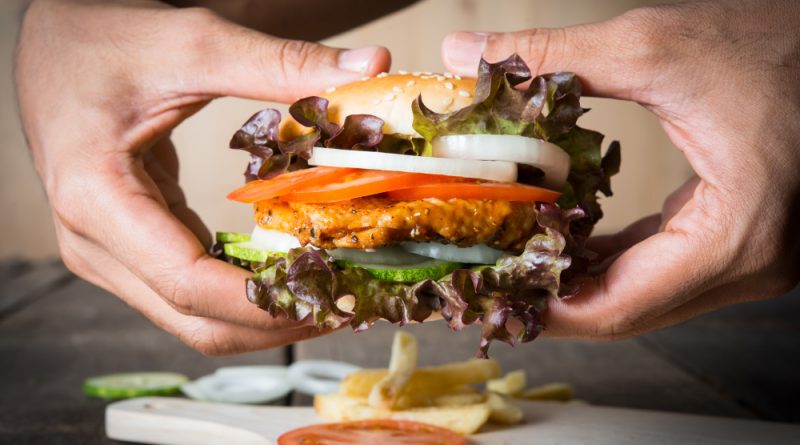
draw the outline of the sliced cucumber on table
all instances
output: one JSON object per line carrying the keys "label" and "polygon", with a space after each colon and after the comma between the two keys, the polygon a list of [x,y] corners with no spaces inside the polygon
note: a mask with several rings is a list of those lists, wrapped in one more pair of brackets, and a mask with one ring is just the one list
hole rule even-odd
{"label": "sliced cucumber on table", "polygon": [[87,395],[105,399],[120,399],[147,396],[171,395],[179,393],[181,385],[189,380],[187,376],[178,373],[160,372],[138,372],[136,373],[123,373],[92,377],[87,379],[83,383],[83,390]]}

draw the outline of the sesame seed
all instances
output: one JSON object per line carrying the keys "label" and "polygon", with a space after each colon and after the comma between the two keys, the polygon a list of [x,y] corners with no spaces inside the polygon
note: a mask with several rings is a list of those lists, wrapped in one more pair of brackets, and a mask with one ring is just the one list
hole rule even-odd
{"label": "sesame seed", "polygon": [[412,75],[415,76],[420,76],[421,74],[421,72],[413,72]]}
{"label": "sesame seed", "polygon": [[445,107],[451,105],[453,102],[453,98],[451,97],[447,97],[443,98],[442,102]]}
{"label": "sesame seed", "polygon": [[331,93],[335,91],[337,89],[334,87],[330,87],[325,90],[325,93]]}
{"label": "sesame seed", "polygon": [[390,92],[389,94],[388,92],[384,98],[385,101],[390,101],[394,100],[396,96],[395,94]]}
{"label": "sesame seed", "polygon": [[396,93],[401,93],[403,92],[402,88],[398,87],[399,86],[395,86],[391,89]]}
{"label": "sesame seed", "polygon": [[410,87],[414,85],[415,83],[415,81],[414,80],[410,80],[406,83],[406,87]]}
{"label": "sesame seed", "polygon": [[365,76],[360,78],[361,81],[365,81],[371,78],[369,76]]}
{"label": "sesame seed", "polygon": [[461,89],[463,90],[459,90],[458,94],[463,97],[470,97],[470,93],[468,91]]}
{"label": "sesame seed", "polygon": [[421,75],[420,78],[423,79],[429,79],[433,78],[433,76],[425,75]]}
{"label": "sesame seed", "polygon": [[437,81],[441,81],[445,80],[445,77],[440,75],[436,75],[435,77]]}
{"label": "sesame seed", "polygon": [[376,77],[381,78],[387,77],[388,75],[388,73],[384,72],[379,73]]}
{"label": "sesame seed", "polygon": [[422,74],[427,75],[433,75],[433,73],[431,72],[422,72]]}
{"label": "sesame seed", "polygon": [[398,74],[403,75],[407,75],[408,73],[408,71],[402,70],[398,70]]}
{"label": "sesame seed", "polygon": [[445,87],[449,90],[453,90],[454,88],[454,87],[453,83],[449,82],[445,82]]}

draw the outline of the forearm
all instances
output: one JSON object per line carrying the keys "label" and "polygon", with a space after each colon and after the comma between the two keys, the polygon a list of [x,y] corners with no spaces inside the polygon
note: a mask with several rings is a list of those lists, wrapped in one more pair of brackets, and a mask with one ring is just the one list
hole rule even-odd
{"label": "forearm", "polygon": [[359,0],[273,0],[268,2],[253,0],[164,0],[164,2],[178,7],[199,6],[209,8],[229,20],[252,29],[285,38],[308,40],[319,40],[361,25],[403,8],[417,0],[385,0],[381,1]]}

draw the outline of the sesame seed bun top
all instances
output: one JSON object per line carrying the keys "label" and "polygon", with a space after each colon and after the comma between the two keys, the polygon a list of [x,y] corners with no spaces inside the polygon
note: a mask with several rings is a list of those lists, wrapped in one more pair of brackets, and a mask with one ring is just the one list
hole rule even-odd
{"label": "sesame seed bun top", "polygon": [[[329,100],[328,115],[332,122],[342,125],[347,115],[360,114],[371,114],[384,120],[383,133],[388,134],[395,133],[407,135],[418,135],[413,128],[412,102],[420,94],[425,105],[434,111],[440,113],[451,112],[469,105],[472,101],[475,85],[475,79],[462,79],[454,76],[426,73],[400,74],[383,74],[330,89],[320,96]],[[287,140],[309,132],[309,128],[302,126],[289,116],[280,123],[280,140]]]}

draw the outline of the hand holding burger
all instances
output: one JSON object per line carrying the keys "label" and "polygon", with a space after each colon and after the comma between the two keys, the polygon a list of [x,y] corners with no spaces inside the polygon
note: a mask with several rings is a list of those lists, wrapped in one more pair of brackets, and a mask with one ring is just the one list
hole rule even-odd
{"label": "hand holding burger", "polygon": [[793,289],[800,279],[800,206],[800,181],[796,170],[800,164],[800,68],[797,63],[800,38],[800,9],[795,1],[737,1],[693,3],[638,9],[608,21],[562,29],[538,29],[513,33],[453,33],[442,46],[444,64],[454,73],[469,74],[482,55],[495,61],[514,51],[542,72],[558,69],[572,70],[581,78],[589,94],[638,102],[656,115],[675,146],[684,153],[696,175],[665,200],[661,213],[646,217],[616,235],[600,237],[588,245],[606,261],[600,275],[583,280],[581,292],[573,299],[553,301],[545,318],[548,336],[619,339],[667,326],[734,303],[771,298]]}
{"label": "hand holding burger", "polygon": [[[204,9],[175,9],[157,1],[120,1],[111,3],[74,0],[33,2],[24,17],[16,56],[16,81],[23,127],[52,209],[63,261],[75,274],[115,294],[159,326],[206,354],[232,353],[278,346],[320,334],[319,329],[257,311],[242,296],[242,282],[249,274],[205,254],[212,238],[198,216],[188,207],[178,181],[178,158],[169,137],[172,129],[216,97],[227,95],[264,100],[287,101],[322,90],[332,83],[344,83],[388,69],[390,56],[385,48],[369,47],[349,51],[306,42],[281,39],[239,26]],[[345,18],[335,26],[354,24]],[[303,16],[305,28],[311,25],[309,17]]]}

